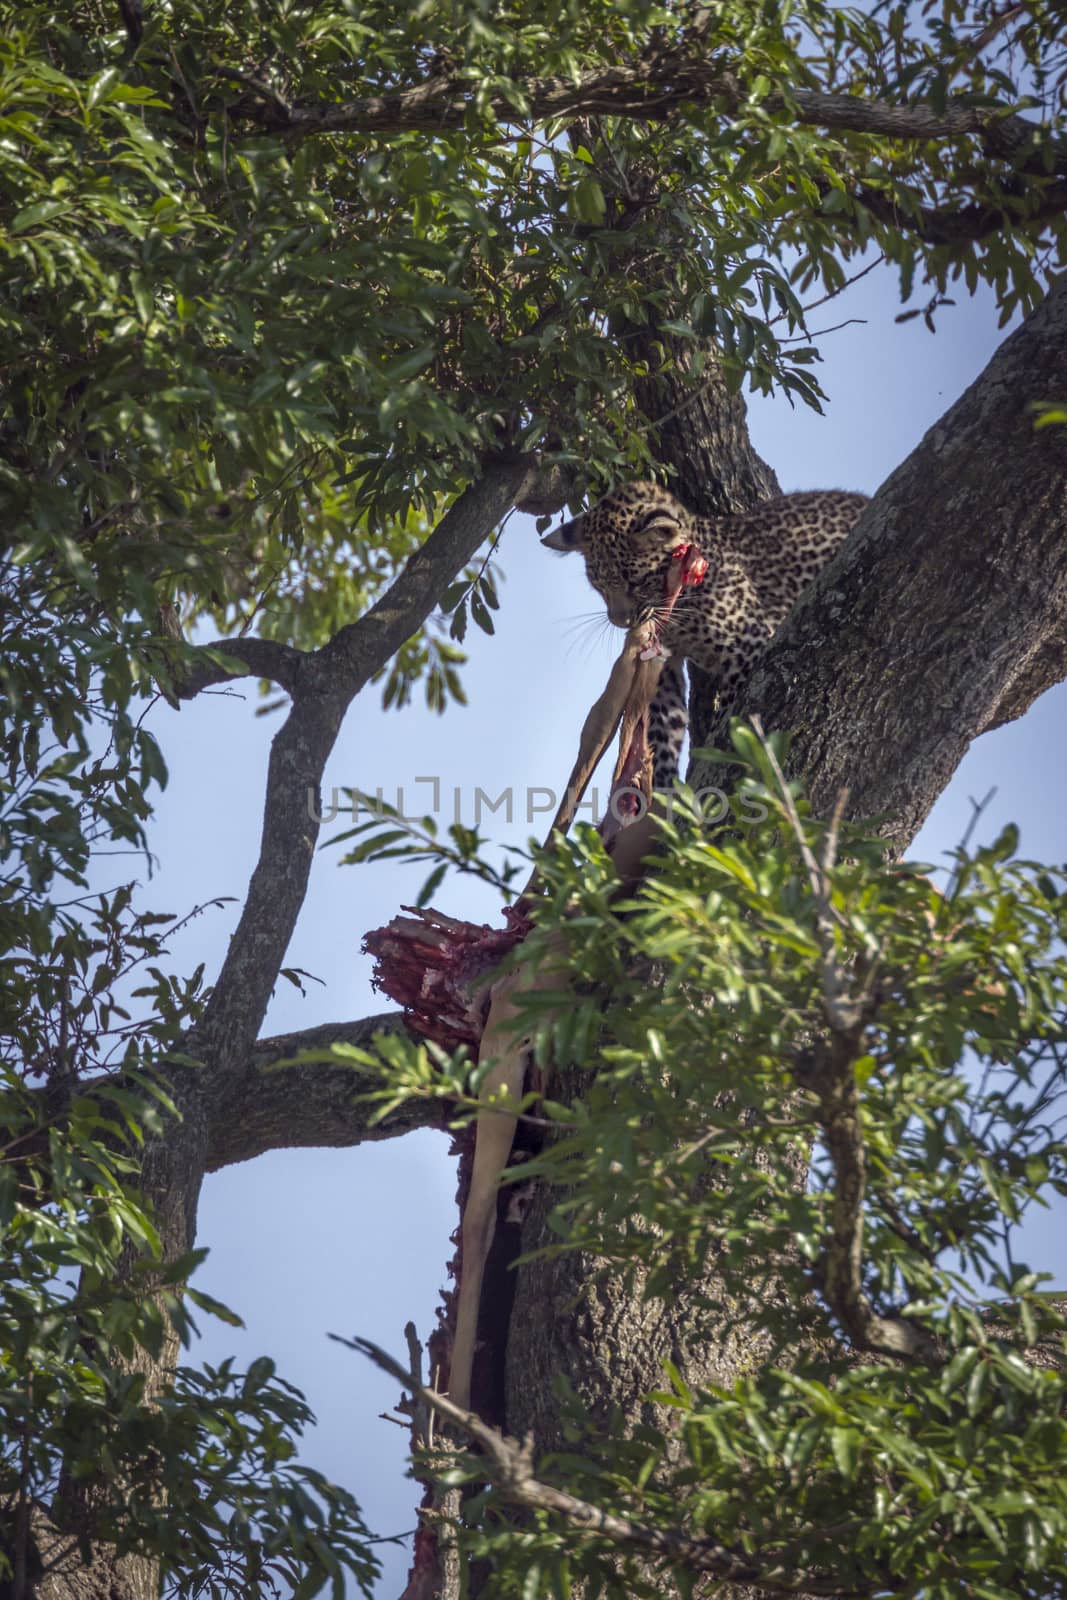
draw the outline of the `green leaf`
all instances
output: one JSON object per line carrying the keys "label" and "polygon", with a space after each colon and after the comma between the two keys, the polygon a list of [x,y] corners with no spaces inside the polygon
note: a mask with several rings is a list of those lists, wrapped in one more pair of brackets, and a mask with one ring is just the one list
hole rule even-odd
{"label": "green leaf", "polygon": [[606,200],[602,189],[597,179],[590,174],[579,180],[572,193],[569,204],[573,213],[580,221],[593,226],[599,226],[604,222],[606,214]]}
{"label": "green leaf", "polygon": [[122,71],[118,68],[107,68],[89,82],[86,98],[86,109],[91,110],[104,100],[109,99],[114,88],[120,80]]}
{"label": "green leaf", "polygon": [[200,1290],[190,1286],[185,1291],[188,1298],[195,1304],[219,1320],[232,1327],[244,1327],[245,1323],[237,1314],[220,1301]]}
{"label": "green leaf", "polygon": [[151,319],[154,308],[154,303],[151,289],[143,273],[135,270],[130,274],[130,287],[139,319],[143,325],[147,325]]}
{"label": "green leaf", "polygon": [[37,201],[17,212],[10,222],[10,229],[13,234],[18,234],[68,213],[71,208],[68,202],[56,199]]}
{"label": "green leaf", "polygon": [[846,1482],[852,1483],[856,1475],[862,1436],[857,1429],[849,1427],[833,1427],[830,1431],[831,1448],[839,1471]]}

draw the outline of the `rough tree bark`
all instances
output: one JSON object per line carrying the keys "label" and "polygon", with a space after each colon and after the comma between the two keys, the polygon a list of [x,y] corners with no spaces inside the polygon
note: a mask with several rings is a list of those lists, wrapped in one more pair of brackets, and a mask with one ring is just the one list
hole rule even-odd
{"label": "rough tree bark", "polygon": [[[1021,716],[1043,691],[1067,675],[1067,429],[1056,425],[1035,431],[1032,404],[1067,395],[1067,279],[1066,275],[1054,284],[1047,299],[1002,346],[984,371],[881,487],[843,550],[801,603],[746,688],[739,713],[761,712],[766,726],[795,729],[793,768],[806,774],[816,810],[827,810],[841,787],[850,789],[849,815],[892,817],[883,831],[903,850],[916,833],[974,738]],[[722,739],[723,720],[704,703],[697,706],[697,738],[712,743]]]}
{"label": "rough tree bark", "polygon": [[[693,692],[695,742],[724,743],[728,714],[759,712],[767,729],[793,728],[792,772],[804,775],[817,811],[828,812],[842,787],[849,788],[851,816],[890,815],[885,831],[898,849],[906,848],[975,736],[1015,717],[1067,673],[1067,430],[1034,431],[1031,403],[1067,395],[1067,278],[1006,342],[983,373],[879,491],[843,550],[781,632],[737,705],[716,706],[713,685],[702,677]],[[507,1431],[519,1437],[532,1429],[542,1450],[562,1443],[562,1421],[552,1379],[565,1373],[588,1418],[603,1421],[616,1408],[628,1422],[666,1422],[639,1398],[661,1384],[663,1359],[671,1359],[692,1386],[727,1382],[758,1360],[760,1352],[740,1334],[694,1340],[692,1308],[699,1283],[680,1283],[670,1298],[645,1305],[613,1283],[595,1282],[582,1256],[534,1260],[519,1271],[507,1353]],[[720,392],[717,426],[703,427],[705,401],[688,412],[693,425],[663,432],[663,458],[678,468],[683,495],[708,503],[693,486],[704,471],[711,498],[740,501],[765,480],[757,457],[746,472],[735,419]],[[541,1195],[526,1216],[522,1251],[544,1244],[551,1196]],[[696,765],[691,781],[722,782],[721,769],[705,774]],[[729,445],[725,475],[718,452],[724,437]],[[657,416],[673,409],[656,396]]]}

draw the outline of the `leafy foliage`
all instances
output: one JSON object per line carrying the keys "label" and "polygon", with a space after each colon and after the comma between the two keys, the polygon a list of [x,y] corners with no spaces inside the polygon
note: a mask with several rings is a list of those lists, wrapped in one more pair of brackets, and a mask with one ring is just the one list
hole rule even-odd
{"label": "leafy foliage", "polygon": [[4,1328],[0,1398],[0,1576],[12,1577],[19,1538],[33,1540],[32,1508],[54,1501],[73,1509],[88,1495],[95,1534],[113,1543],[117,1553],[140,1552],[162,1559],[166,1593],[258,1596],[284,1582],[308,1596],[329,1582],[340,1596],[347,1572],[367,1595],[377,1569],[357,1506],[349,1494],[294,1460],[297,1440],[312,1417],[300,1393],[275,1378],[272,1363],[262,1359],[241,1375],[230,1366],[179,1369],[149,1397],[141,1365],[159,1356],[172,1322],[187,1340],[194,1330],[188,1303],[237,1323],[232,1312],[183,1284],[205,1252],[165,1263],[155,1226],[136,1190],[143,1140],[159,1136],[174,1110],[154,1078],[128,1073],[76,1098],[62,1117],[43,1115],[42,1102],[7,1072],[0,1098],[4,1154],[0,1164],[0,1214],[5,1238],[0,1267],[0,1319]]}
{"label": "leafy foliage", "polygon": [[[713,47],[724,87],[657,117],[580,119],[536,115],[537,85],[580,82],[624,65],[707,53],[710,10],[674,3],[583,4],[295,6],[248,0],[234,7],[152,8],[135,38],[111,15],[69,0],[57,8],[19,5],[0,12],[4,303],[0,347],[9,394],[0,485],[21,561],[48,559],[63,578],[151,621],[160,601],[304,644],[318,643],[371,602],[425,535],[427,524],[488,456],[539,447],[597,481],[649,466],[656,451],[633,400],[633,382],[649,369],[626,332],[653,325],[686,341],[692,381],[700,381],[704,339],[715,337],[732,383],[781,384],[816,405],[815,348],[797,292],[840,289],[848,258],[873,247],[898,264],[904,297],[918,281],[942,295],[950,278],[994,283],[1005,313],[1033,304],[1063,238],[1061,216],[1049,205],[1063,128],[1063,68],[1053,7],[1035,4],[980,46],[984,7],[952,0],[919,24],[904,4],[867,16],[808,0],[782,14],[752,1],[714,9]],[[815,91],[942,114],[947,102],[1001,119],[1040,107],[1030,147],[1000,156],[981,131],[945,142],[797,120],[797,96]],[[456,107],[423,126],[390,109],[389,97],[445,83]],[[407,680],[434,666],[441,651],[426,635],[402,668]],[[953,227],[970,207],[991,219],[973,240]],[[378,115],[339,114],[384,98]]]}
{"label": "leafy foliage", "polygon": [[[437,821],[431,814],[416,820],[405,816],[379,795],[371,797],[358,791],[346,790],[354,817],[366,812],[364,820],[325,841],[323,848],[358,840],[340,859],[339,865],[393,859],[408,863],[433,862],[433,869],[414,898],[416,907],[427,907],[449,871],[471,876],[498,889],[507,903],[514,895],[513,883],[524,872],[521,861],[504,861],[499,868],[490,864],[482,853],[485,841],[477,830],[457,822],[448,826],[445,839],[440,838]],[[511,849],[504,853],[526,857],[525,853]]]}
{"label": "leafy foliage", "polygon": [[[1014,859],[1014,830],[972,855],[958,851],[944,895],[919,868],[887,862],[883,842],[849,826],[828,854],[829,825],[810,817],[748,729],[738,726],[731,760],[739,780],[729,821],[709,829],[693,796],[661,827],[666,852],[632,900],[618,900],[614,872],[591,828],[541,858],[546,893],[520,959],[536,960],[540,939],[565,939],[575,987],[525,996],[541,1059],[561,1067],[566,1097],[536,1106],[555,1128],[541,1155],[517,1170],[554,1186],[553,1243],[654,1301],[689,1285],[693,1344],[736,1326],[765,1353],[768,1365],[728,1386],[692,1393],[672,1368],[647,1425],[628,1438],[591,1426],[575,1399],[569,1453],[539,1463],[541,1480],[645,1527],[713,1541],[768,1576],[848,1594],[1046,1596],[1067,1581],[1067,1498],[1062,1477],[1066,1318],[1044,1275],[1018,1259],[1016,1231],[1028,1208],[1067,1193],[1067,1147],[1062,1132],[1067,1076],[1067,875]],[[520,1530],[495,1518],[491,1491],[469,1542],[495,1564],[494,1594],[558,1595],[581,1576],[599,1577],[609,1594],[659,1594],[662,1585],[636,1557],[618,1568],[615,1542],[546,1509]],[[434,1053],[390,1039],[382,1112],[406,1093],[465,1095],[464,1063],[434,1083]],[[916,1353],[890,1359],[855,1333],[860,1308],[917,1336]],[[843,1039],[829,973],[862,1005],[859,1024]],[[860,1253],[856,1304],[841,1283],[842,1231]],[[856,1095],[855,1124],[844,1141],[826,1087]],[[683,1430],[685,1462],[674,1462],[666,1429],[671,1416]],[[810,860],[825,862],[825,907],[813,887]]]}

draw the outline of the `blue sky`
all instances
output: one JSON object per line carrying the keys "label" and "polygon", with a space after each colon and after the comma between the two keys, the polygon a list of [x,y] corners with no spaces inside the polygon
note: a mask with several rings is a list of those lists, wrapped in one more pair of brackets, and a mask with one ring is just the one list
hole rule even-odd
{"label": "blue sky", "polygon": [[[397,1387],[325,1336],[358,1332],[401,1354],[406,1321],[428,1334],[456,1220],[446,1135],[428,1132],[349,1150],[278,1152],[208,1178],[200,1207],[200,1242],[212,1250],[198,1281],[245,1317],[247,1334],[207,1322],[195,1358],[271,1354],[285,1377],[303,1387],[320,1421],[304,1452],[309,1461],[354,1490],[375,1530],[386,1536],[413,1528],[417,1490],[403,1479],[407,1432],[379,1417],[396,1403]],[[540,550],[531,519],[513,517],[504,534],[499,561],[505,573],[496,637],[469,634],[468,705],[431,717],[420,705],[384,714],[373,688],[350,711],[324,784],[382,790],[390,800],[402,786],[410,813],[428,810],[432,789],[418,777],[438,778],[447,821],[458,789],[462,821],[472,822],[476,787],[494,797],[509,786],[517,801],[512,824],[488,816],[482,826],[494,839],[519,844],[546,827],[544,815],[527,827],[523,800],[529,787],[561,788],[571,768],[582,719],[601,689],[620,639],[613,631],[574,628],[574,619],[598,609],[579,563]],[[878,270],[812,318],[813,329],[863,318],[826,338],[819,377],[830,398],[823,418],[779,399],[750,401],[752,435],[786,489],[839,486],[873,491],[979,372],[1002,337],[989,293],[940,312],[935,336],[917,318],[900,327],[894,281]],[[209,977],[217,970],[256,856],[269,741],[279,720],[255,718],[255,691],[242,684],[174,711],[161,704],[152,715],[172,773],[150,833],[158,868],[143,897],[149,905],[179,914],[216,895],[234,895],[238,903],[200,917],[175,945],[173,966],[185,971],[204,959]],[[1023,855],[1056,863],[1065,859],[1063,730],[1067,688],[1048,693],[1021,721],[976,741],[913,848],[912,855],[932,862],[961,839],[975,799],[997,789],[980,820],[978,839],[991,839],[1009,819],[1020,825]],[[387,1009],[372,991],[360,940],[418,892],[422,869],[380,865],[339,868],[337,850],[321,852],[288,961],[320,977],[303,996],[283,981],[263,1030],[268,1034]],[[452,878],[441,887],[436,903],[452,916],[494,919],[497,897],[480,885]],[[1037,1218],[1026,1234],[1031,1265],[1066,1274],[1067,1258],[1052,1220]],[[384,1545],[383,1600],[401,1589],[408,1552]]]}

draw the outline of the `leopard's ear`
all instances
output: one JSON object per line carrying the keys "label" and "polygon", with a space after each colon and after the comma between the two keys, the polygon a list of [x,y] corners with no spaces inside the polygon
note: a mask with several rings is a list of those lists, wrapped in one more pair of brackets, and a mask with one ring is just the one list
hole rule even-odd
{"label": "leopard's ear", "polygon": [[584,518],[579,516],[550,531],[541,541],[543,547],[559,552],[568,553],[582,548],[582,526]]}

